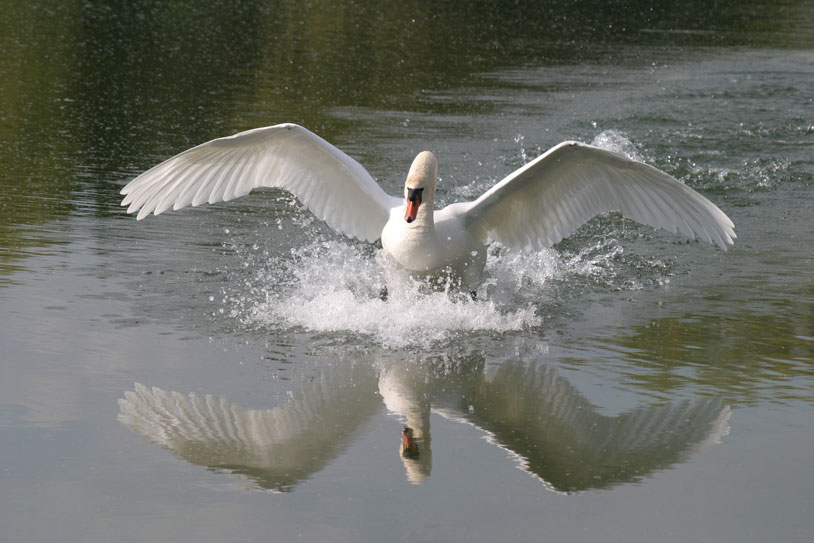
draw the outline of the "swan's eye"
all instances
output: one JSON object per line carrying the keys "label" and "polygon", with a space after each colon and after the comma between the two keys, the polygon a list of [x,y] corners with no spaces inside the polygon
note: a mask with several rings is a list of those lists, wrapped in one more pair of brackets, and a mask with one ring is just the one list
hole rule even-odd
{"label": "swan's eye", "polygon": [[415,189],[407,188],[407,201],[416,201],[421,202],[423,198],[423,194],[424,188],[423,187],[419,188],[413,188]]}

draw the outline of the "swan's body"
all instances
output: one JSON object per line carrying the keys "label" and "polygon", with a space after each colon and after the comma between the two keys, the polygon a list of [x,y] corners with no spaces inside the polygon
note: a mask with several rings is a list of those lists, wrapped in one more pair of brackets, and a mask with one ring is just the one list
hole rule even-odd
{"label": "swan's body", "polygon": [[[475,286],[486,261],[485,240],[476,231],[468,229],[465,219],[470,204],[464,203],[452,204],[436,212],[434,208],[435,181],[437,177],[437,163],[433,154],[425,151],[416,156],[405,183],[405,204],[392,208],[381,234],[381,240],[384,250],[404,268],[415,273],[432,273],[447,267],[455,276],[462,278],[467,285]],[[411,219],[409,191],[421,190],[421,198]]]}
{"label": "swan's body", "polygon": [[413,162],[406,182],[404,198],[389,197],[359,163],[312,132],[292,123],[251,130],[204,143],[165,161],[137,177],[121,190],[129,213],[139,211],[137,219],[166,210],[230,200],[262,187],[278,187],[291,191],[318,217],[344,235],[373,242],[380,238],[385,252],[409,272],[433,274],[446,268],[461,276],[469,286],[477,282],[485,262],[485,245],[493,239],[515,249],[536,250],[554,245],[597,214],[615,210],[638,222],[707,241],[725,249],[736,237],[732,221],[713,203],[661,170],[602,149],[576,142],[564,142],[507,176],[475,201],[456,203],[437,211],[433,210],[438,164],[431,152],[420,153]]}

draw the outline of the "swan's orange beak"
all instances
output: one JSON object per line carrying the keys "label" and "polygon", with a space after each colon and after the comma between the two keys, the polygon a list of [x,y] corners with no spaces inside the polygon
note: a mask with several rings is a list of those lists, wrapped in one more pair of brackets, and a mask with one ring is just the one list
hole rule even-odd
{"label": "swan's orange beak", "polygon": [[418,210],[422,200],[423,188],[416,189],[407,189],[407,205],[405,215],[405,219],[407,223],[412,223],[416,218]]}
{"label": "swan's orange beak", "polygon": [[420,206],[420,201],[412,200],[408,201],[405,216],[406,223],[410,223],[414,221],[417,215],[419,204]]}

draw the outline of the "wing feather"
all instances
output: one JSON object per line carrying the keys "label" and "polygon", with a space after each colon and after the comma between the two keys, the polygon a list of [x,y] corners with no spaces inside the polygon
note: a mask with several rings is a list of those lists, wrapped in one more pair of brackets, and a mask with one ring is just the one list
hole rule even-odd
{"label": "wing feather", "polygon": [[121,190],[128,213],[138,212],[139,221],[151,213],[158,215],[170,208],[177,210],[188,205],[197,206],[205,202],[212,204],[241,197],[258,188],[275,187],[289,190],[318,217],[340,232],[352,237],[372,241],[379,238],[391,208],[400,205],[400,200],[387,195],[359,163],[323,139],[302,127],[294,124],[282,124],[247,131],[196,146],[167,160],[138,176]]}
{"label": "wing feather", "polygon": [[733,223],[720,209],[707,199],[669,175],[653,167],[605,150],[577,142],[563,142],[506,177],[470,205],[464,216],[466,224],[484,238],[491,238],[511,247],[529,250],[552,246],[598,214],[616,210],[635,221],[694,239],[698,237],[725,250],[736,238]]}

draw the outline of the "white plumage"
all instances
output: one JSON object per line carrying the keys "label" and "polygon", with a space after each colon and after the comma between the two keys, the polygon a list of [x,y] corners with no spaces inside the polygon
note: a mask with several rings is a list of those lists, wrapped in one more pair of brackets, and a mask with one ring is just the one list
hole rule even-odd
{"label": "white plumage", "polygon": [[[187,150],[138,176],[121,190],[129,213],[138,212],[138,219],[172,209],[231,200],[261,187],[279,187],[294,193],[318,218],[345,235],[372,242],[381,238],[384,250],[409,271],[430,273],[448,267],[462,276],[469,285],[478,280],[485,261],[484,245],[493,239],[515,249],[534,250],[552,246],[598,214],[615,210],[638,222],[718,245],[723,250],[736,239],[733,222],[709,200],[657,168],[596,147],[569,141],[556,146],[504,178],[475,201],[452,204],[434,213],[433,206],[438,163],[429,151],[417,155],[406,181],[404,198],[389,197],[359,163],[309,130],[295,124],[283,124],[251,130],[208,142]],[[413,200],[415,216],[407,221],[408,197],[418,190],[418,200]]]}

